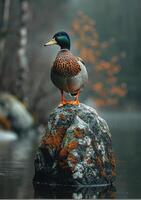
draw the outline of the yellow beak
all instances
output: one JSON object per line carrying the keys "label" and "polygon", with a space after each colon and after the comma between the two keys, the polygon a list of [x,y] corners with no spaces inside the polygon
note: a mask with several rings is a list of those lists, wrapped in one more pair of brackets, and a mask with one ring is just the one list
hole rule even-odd
{"label": "yellow beak", "polygon": [[44,45],[44,46],[48,46],[57,44],[57,40],[56,42],[55,38],[54,38],[45,44]]}

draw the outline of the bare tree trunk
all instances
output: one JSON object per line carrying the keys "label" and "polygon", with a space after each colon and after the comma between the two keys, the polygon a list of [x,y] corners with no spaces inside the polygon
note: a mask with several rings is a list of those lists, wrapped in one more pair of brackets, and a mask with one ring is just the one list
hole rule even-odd
{"label": "bare tree trunk", "polygon": [[2,67],[3,69],[2,65],[4,54],[4,50],[6,38],[8,30],[9,15],[10,5],[10,0],[4,0],[0,1],[0,74],[2,74]]}
{"label": "bare tree trunk", "polygon": [[0,35],[1,33],[0,42],[0,78],[1,82],[0,87],[0,91],[4,91],[12,93],[19,97],[21,100],[25,100],[26,94],[25,88],[27,76],[28,68],[28,63],[26,55],[27,37],[27,32],[28,8],[28,1],[26,0],[5,0],[1,1],[0,6],[1,11],[0,18],[2,26],[0,28]]}
{"label": "bare tree trunk", "polygon": [[19,4],[17,0],[9,1],[11,0],[5,0],[4,3],[3,22],[3,28],[1,31],[1,33],[5,32],[4,33],[3,39],[1,40],[3,45],[1,51],[2,51],[1,68],[0,78],[1,80],[0,90],[3,91],[7,91],[12,93],[14,92],[16,75],[16,71],[17,59],[16,54],[18,46],[18,37],[19,19]]}
{"label": "bare tree trunk", "polygon": [[17,78],[16,87],[17,90],[16,93],[19,97],[21,100],[25,101],[27,100],[26,89],[27,76],[29,69],[27,55],[27,51],[26,53],[27,47],[27,25],[29,14],[29,10],[28,1],[26,0],[20,0],[20,21],[19,38],[19,48],[17,52],[18,58]]}

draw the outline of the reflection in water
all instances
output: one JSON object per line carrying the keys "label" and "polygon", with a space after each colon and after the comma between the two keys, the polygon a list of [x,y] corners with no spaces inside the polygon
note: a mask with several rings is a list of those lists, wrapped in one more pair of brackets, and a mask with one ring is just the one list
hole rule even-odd
{"label": "reflection in water", "polygon": [[[17,141],[5,142],[4,142],[0,144],[0,198],[21,198],[32,197],[32,181],[33,173],[34,173],[32,165],[33,159],[33,142],[36,142],[35,137],[37,133],[34,131],[30,131],[25,133],[24,137],[19,138]],[[26,191],[30,190],[30,194]]]}
{"label": "reflection in water", "polygon": [[62,186],[58,186],[40,185],[34,185],[35,194],[34,197],[37,198],[41,198],[58,199],[79,199],[88,199],[105,198],[116,198],[116,190],[114,186],[100,187],[80,187]]}

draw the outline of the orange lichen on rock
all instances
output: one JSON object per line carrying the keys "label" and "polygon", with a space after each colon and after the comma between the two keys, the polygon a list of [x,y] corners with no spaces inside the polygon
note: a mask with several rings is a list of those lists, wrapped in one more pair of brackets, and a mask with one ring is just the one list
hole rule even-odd
{"label": "orange lichen on rock", "polygon": [[98,157],[96,157],[96,163],[99,167],[100,166],[103,164],[102,160]]}
{"label": "orange lichen on rock", "polygon": [[58,133],[64,136],[65,131],[66,133],[66,128],[65,128],[61,126],[62,127],[57,127],[56,129],[56,133]]}
{"label": "orange lichen on rock", "polygon": [[61,149],[59,153],[60,157],[66,157],[68,154],[68,149],[66,148],[62,148],[64,149]]}
{"label": "orange lichen on rock", "polygon": [[60,114],[60,116],[59,116],[61,120],[63,120],[64,122],[65,118],[64,114]]}
{"label": "orange lichen on rock", "polygon": [[49,134],[47,137],[43,137],[42,142],[43,144],[47,145],[51,145],[53,142],[53,135]]}
{"label": "orange lichen on rock", "polygon": [[113,154],[112,152],[112,154],[109,160],[110,160],[111,165],[114,167],[116,167],[116,160]]}
{"label": "orange lichen on rock", "polygon": [[113,167],[116,167],[116,162],[115,158],[113,158],[110,160]]}
{"label": "orange lichen on rock", "polygon": [[56,134],[54,135],[49,134],[47,137],[43,138],[42,142],[46,145],[47,145],[53,148],[58,148],[60,146],[62,139],[62,137],[61,136]]}
{"label": "orange lichen on rock", "polygon": [[82,138],[83,137],[82,130],[80,128],[76,128],[75,130],[74,128],[74,137],[78,138]]}
{"label": "orange lichen on rock", "polygon": [[91,164],[92,162],[91,158],[90,160],[89,158],[87,161],[87,164]]}
{"label": "orange lichen on rock", "polygon": [[103,170],[100,171],[100,176],[105,177],[106,175],[105,171]]}
{"label": "orange lichen on rock", "polygon": [[47,136],[45,136],[42,140],[42,142],[43,144],[51,146],[53,148],[54,148],[58,149],[60,146],[64,136],[64,134],[66,130],[65,128],[61,127],[60,127],[57,129],[55,134],[50,134],[52,133],[47,134]]}
{"label": "orange lichen on rock", "polygon": [[116,172],[114,171],[112,171],[111,175],[115,177],[116,176]]}
{"label": "orange lichen on rock", "polygon": [[69,155],[67,158],[68,161],[71,161],[71,163],[76,164],[78,161],[76,157],[74,155],[70,154]]}
{"label": "orange lichen on rock", "polygon": [[74,141],[73,141],[69,143],[67,147],[68,149],[68,151],[70,151],[74,149],[78,146],[78,142]]}
{"label": "orange lichen on rock", "polygon": [[67,164],[66,160],[61,160],[60,159],[59,164],[62,169],[64,169],[68,168],[68,164]]}

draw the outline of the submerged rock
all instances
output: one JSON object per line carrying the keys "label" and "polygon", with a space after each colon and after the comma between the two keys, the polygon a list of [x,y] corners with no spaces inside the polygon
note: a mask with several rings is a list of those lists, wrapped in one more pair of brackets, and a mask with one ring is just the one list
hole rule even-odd
{"label": "submerged rock", "polygon": [[115,160],[112,149],[111,136],[109,129],[106,122],[97,114],[96,110],[84,104],[80,104],[80,106],[66,105],[62,107],[58,107],[50,114],[45,135],[43,137],[35,158],[35,174],[34,181],[43,183],[52,184],[77,185],[106,185],[110,184],[114,181],[115,177]]}

